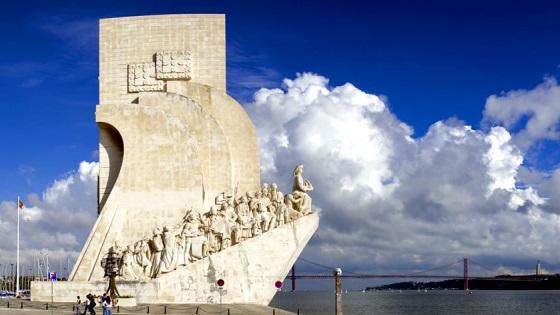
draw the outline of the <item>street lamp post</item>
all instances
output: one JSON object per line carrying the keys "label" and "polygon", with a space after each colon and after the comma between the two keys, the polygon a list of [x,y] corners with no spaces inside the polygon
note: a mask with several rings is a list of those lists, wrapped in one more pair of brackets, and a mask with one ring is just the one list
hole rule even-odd
{"label": "street lamp post", "polygon": [[342,270],[339,268],[337,268],[333,270],[333,274],[335,277],[335,287],[336,299],[335,304],[336,310],[335,314],[338,315],[343,315],[342,304],[342,300],[341,281],[341,276]]}

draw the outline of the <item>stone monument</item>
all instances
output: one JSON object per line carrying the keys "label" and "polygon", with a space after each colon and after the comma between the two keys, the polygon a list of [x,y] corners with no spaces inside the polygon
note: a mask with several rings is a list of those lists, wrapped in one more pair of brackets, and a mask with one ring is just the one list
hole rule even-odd
{"label": "stone monument", "polygon": [[258,145],[255,129],[244,109],[225,92],[225,15],[163,15],[104,19],[100,21],[99,104],[96,108],[96,119],[99,129],[99,147],[98,218],[67,282],[48,283],[34,282],[32,286],[32,299],[38,301],[73,301],[75,296],[89,293],[100,294],[108,290],[109,277],[115,282],[119,294],[132,297],[136,303],[249,303],[268,304],[277,290],[274,283],[284,280],[291,267],[318,226],[318,214],[311,212],[311,198],[308,194],[314,187],[303,176],[303,165],[295,166],[293,191],[285,195],[274,184],[260,184]]}

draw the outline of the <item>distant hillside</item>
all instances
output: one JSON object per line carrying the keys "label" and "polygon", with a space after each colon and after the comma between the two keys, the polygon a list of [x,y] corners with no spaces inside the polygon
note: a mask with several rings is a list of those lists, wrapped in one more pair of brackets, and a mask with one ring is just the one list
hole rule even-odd
{"label": "distant hillside", "polygon": [[[469,290],[560,290],[560,274],[539,276],[530,275],[516,276],[498,276],[492,279],[484,280],[469,280],[468,284]],[[367,287],[366,290],[422,290],[426,289],[431,290],[463,290],[464,280],[460,279],[449,280],[434,282],[418,282],[414,281],[394,283],[392,284],[374,287]]]}

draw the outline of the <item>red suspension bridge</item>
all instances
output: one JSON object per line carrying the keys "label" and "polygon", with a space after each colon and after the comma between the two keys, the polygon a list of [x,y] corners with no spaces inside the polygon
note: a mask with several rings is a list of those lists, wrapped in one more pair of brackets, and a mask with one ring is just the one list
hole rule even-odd
{"label": "red suspension bridge", "polygon": [[[468,284],[469,280],[491,280],[514,281],[531,281],[540,280],[548,275],[536,275],[514,276],[503,275],[489,276],[469,276],[468,266],[469,262],[468,258],[463,258],[463,259],[443,266],[427,270],[405,274],[370,274],[346,272],[340,276],[341,278],[356,279],[381,278],[405,279],[408,278],[425,278],[446,279],[450,280],[459,279],[463,279],[464,289],[468,291]],[[295,265],[293,265],[291,274],[286,278],[291,280],[292,291],[296,291],[296,279],[327,279],[334,278],[332,272],[328,274],[296,274]],[[448,268],[454,265],[460,264],[462,261],[463,267],[463,275],[440,275],[432,274],[432,272]],[[299,260],[321,267],[332,270],[335,269],[315,263],[299,257]],[[470,262],[475,265],[494,273],[495,271],[471,260]]]}

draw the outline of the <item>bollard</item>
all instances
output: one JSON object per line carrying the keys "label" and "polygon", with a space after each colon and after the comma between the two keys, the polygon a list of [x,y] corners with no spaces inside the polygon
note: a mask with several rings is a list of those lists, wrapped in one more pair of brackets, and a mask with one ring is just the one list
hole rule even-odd
{"label": "bollard", "polygon": [[333,274],[335,277],[335,282],[336,302],[335,300],[336,309],[335,314],[338,315],[343,315],[342,306],[342,300],[341,283],[340,281],[342,272],[340,268],[336,268],[333,272]]}
{"label": "bollard", "polygon": [[23,302],[21,302],[21,304],[20,308],[23,309]]}
{"label": "bollard", "polygon": [[199,307],[197,307],[195,314],[200,314],[198,313],[199,311]]}
{"label": "bollard", "polygon": [[149,306],[147,306],[147,314],[149,314],[150,313]]}
{"label": "bollard", "polygon": [[120,306],[117,306],[117,313],[120,313]]}
{"label": "bollard", "polygon": [[300,311],[298,307],[297,311],[297,315],[300,315]]}
{"label": "bollard", "polygon": [[227,314],[230,315],[230,309],[228,307],[228,311]]}
{"label": "bollard", "polygon": [[167,306],[164,306],[164,314],[167,314]]}
{"label": "bollard", "polygon": [[273,315],[275,315],[275,309],[273,309]]}
{"label": "bollard", "polygon": [[47,302],[46,304],[46,310],[50,309],[49,308],[49,306]]}

